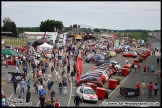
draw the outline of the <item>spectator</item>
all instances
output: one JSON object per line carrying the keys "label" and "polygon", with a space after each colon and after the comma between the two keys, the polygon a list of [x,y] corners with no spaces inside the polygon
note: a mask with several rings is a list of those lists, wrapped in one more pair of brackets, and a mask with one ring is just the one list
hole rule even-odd
{"label": "spectator", "polygon": [[30,102],[31,94],[29,90],[30,89],[27,89],[26,100],[27,103]]}
{"label": "spectator", "polygon": [[136,89],[139,89],[140,91],[140,85],[137,81],[136,85]]}
{"label": "spectator", "polygon": [[46,92],[43,87],[42,90],[39,90],[39,96],[41,97],[42,96],[46,96]]}
{"label": "spectator", "polygon": [[82,100],[79,96],[77,93],[74,99],[74,101],[75,107],[79,107],[79,105],[82,101]]}
{"label": "spectator", "polygon": [[138,67],[137,64],[134,64],[134,71],[135,73]]}
{"label": "spectator", "polygon": [[54,106],[55,107],[59,107],[60,106],[60,102],[59,104],[58,99],[56,99]]}
{"label": "spectator", "polygon": [[72,83],[74,80],[75,72],[73,70],[71,73]]}
{"label": "spectator", "polygon": [[61,96],[62,93],[63,85],[61,81],[59,83],[59,90]]}
{"label": "spectator", "polygon": [[156,82],[154,86],[153,86],[155,94],[155,96],[157,96],[157,92],[159,89],[158,85],[157,84]]}
{"label": "spectator", "polygon": [[55,96],[55,92],[56,91],[52,90],[51,95],[51,101],[53,99],[54,101]]}
{"label": "spectator", "polygon": [[28,69],[26,64],[25,66],[24,64],[23,69],[25,76],[27,76],[27,71]]}
{"label": "spectator", "polygon": [[154,66],[151,66],[150,70],[151,68],[151,72],[154,76]]}
{"label": "spectator", "polygon": [[58,69],[56,69],[55,71],[56,79],[56,83],[58,80],[58,75],[59,77]]}
{"label": "spectator", "polygon": [[52,83],[49,79],[47,84],[48,90],[48,95],[51,94],[52,84]]}
{"label": "spectator", "polygon": [[152,94],[153,86],[151,81],[149,85],[148,83],[149,96],[150,99],[152,96]]}
{"label": "spectator", "polygon": [[16,80],[17,79],[14,79],[13,84],[14,90],[14,94],[16,94],[16,91],[18,83]]}
{"label": "spectator", "polygon": [[145,75],[147,71],[147,69],[146,64],[143,68],[144,72]]}
{"label": "spectator", "polygon": [[42,95],[40,98],[40,103],[41,107],[44,107],[45,101],[45,95]]}
{"label": "spectator", "polygon": [[23,78],[22,81],[20,83],[20,87],[24,95],[24,90],[26,87],[26,83]]}
{"label": "spectator", "polygon": [[142,90],[142,94],[144,94],[145,86],[146,85],[144,81],[143,81],[141,85]]}
{"label": "spectator", "polygon": [[26,84],[29,91],[31,87],[30,85],[30,82],[28,82],[32,79],[28,78],[30,79],[26,81]]}
{"label": "spectator", "polygon": [[149,67],[148,65],[147,70],[148,76],[150,73],[150,65]]}
{"label": "spectator", "polygon": [[63,94],[66,95],[67,95],[67,82],[65,80],[63,83]]}

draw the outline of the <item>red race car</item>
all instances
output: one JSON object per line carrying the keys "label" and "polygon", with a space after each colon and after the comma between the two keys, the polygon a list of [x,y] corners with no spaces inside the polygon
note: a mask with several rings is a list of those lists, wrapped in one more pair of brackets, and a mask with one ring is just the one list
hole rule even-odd
{"label": "red race car", "polygon": [[133,51],[127,51],[129,52],[124,52],[122,55],[122,56],[127,57],[131,57],[136,58],[138,56],[137,52]]}
{"label": "red race car", "polygon": [[[101,80],[103,84],[106,82],[106,79],[105,76],[102,73],[99,73],[99,72],[91,72],[91,73],[86,74],[83,76],[84,78],[88,76],[95,76],[95,77],[99,77]],[[84,76],[85,76],[85,77]]]}
{"label": "red race car", "polygon": [[101,88],[103,85],[101,79],[97,77],[92,76],[88,76],[88,77],[81,79],[77,81],[76,86],[79,86],[83,83],[88,83],[86,82],[93,83],[95,81],[96,83],[96,80],[99,84]]}

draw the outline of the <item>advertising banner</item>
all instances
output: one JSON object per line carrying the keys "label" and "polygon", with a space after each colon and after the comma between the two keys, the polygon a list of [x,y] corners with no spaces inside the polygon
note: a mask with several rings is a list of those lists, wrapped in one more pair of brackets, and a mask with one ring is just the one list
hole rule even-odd
{"label": "advertising banner", "polygon": [[25,81],[25,74],[23,73],[18,73],[12,72],[8,72],[8,80],[12,80],[12,82],[15,78],[17,82],[18,81],[22,81],[23,78]]}
{"label": "advertising banner", "polygon": [[121,87],[120,89],[120,93],[122,96],[129,97],[136,97],[140,96],[140,90],[139,89],[131,88]]}
{"label": "advertising banner", "polygon": [[82,73],[82,58],[78,57],[77,56],[76,65],[76,81],[80,80],[80,77]]}
{"label": "advertising banner", "polygon": [[119,44],[119,40],[115,40],[114,42],[114,46],[117,47]]}

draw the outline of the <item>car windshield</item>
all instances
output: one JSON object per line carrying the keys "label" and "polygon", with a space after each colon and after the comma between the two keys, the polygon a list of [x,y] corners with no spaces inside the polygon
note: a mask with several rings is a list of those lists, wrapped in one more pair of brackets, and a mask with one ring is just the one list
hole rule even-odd
{"label": "car windshield", "polygon": [[95,94],[94,90],[90,89],[84,89],[84,94]]}

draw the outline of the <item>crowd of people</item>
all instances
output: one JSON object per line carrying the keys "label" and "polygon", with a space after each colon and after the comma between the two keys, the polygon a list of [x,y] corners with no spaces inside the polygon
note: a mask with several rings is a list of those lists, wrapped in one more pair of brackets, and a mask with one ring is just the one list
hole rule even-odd
{"label": "crowd of people", "polygon": [[[79,54],[83,57],[87,56],[89,52],[93,52],[95,53],[104,51],[115,48],[114,47],[112,43],[113,42],[107,41],[109,40],[100,42],[99,40],[89,40],[87,41],[75,43],[70,42],[65,46],[61,46],[58,44],[53,45],[53,48],[50,53],[50,56],[46,54],[48,51],[44,49],[40,52],[39,52],[41,56],[39,57],[35,55],[33,55],[34,51],[28,51],[28,53],[23,54],[19,56],[12,56],[7,59],[15,59],[15,65],[16,65],[15,69],[15,73],[19,73],[20,72],[19,67],[20,69],[21,67],[24,72],[25,76],[27,76],[29,72],[28,69],[31,66],[32,69],[33,79],[30,79],[30,78],[26,80],[22,79],[20,83],[20,91],[18,91],[18,98],[22,99],[26,99],[27,104],[30,100],[32,96],[30,91],[31,87],[35,87],[35,94],[38,94],[40,102],[40,106],[43,107],[52,107],[50,106],[58,107],[62,105],[59,102],[59,101],[55,95],[56,93],[54,89],[52,89],[53,84],[58,83],[59,93],[61,95],[67,95],[67,88],[71,81],[74,82],[74,77],[76,72],[76,68],[75,63],[76,59],[79,55]],[[144,72],[153,73],[154,71],[154,66],[148,67],[144,66]],[[17,92],[18,82],[14,79],[13,83],[14,93],[17,94]],[[78,95],[74,98],[74,103],[75,103],[77,107],[81,101]],[[45,79],[45,76],[50,73],[50,77],[55,77],[55,81],[53,81],[49,79]],[[5,95],[4,91],[2,89],[2,85],[1,87],[1,93],[3,98],[6,98]],[[5,62],[7,58],[3,56],[3,61],[6,67],[8,67],[7,63]],[[35,81],[34,82],[34,86],[30,84],[31,80]],[[140,68],[140,66],[135,66],[135,73],[137,68],[141,69]],[[25,94],[25,88],[27,88],[27,92]],[[157,59],[157,62],[162,61]],[[132,46],[132,44],[128,43],[126,44],[128,44]],[[59,80],[59,77],[61,77],[61,80]],[[121,49],[123,52],[125,49],[124,50]],[[61,76],[58,75],[61,74]]]}

